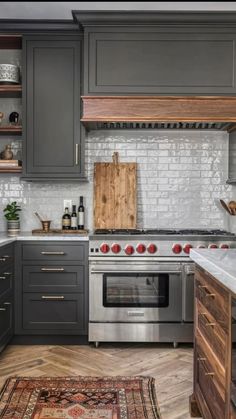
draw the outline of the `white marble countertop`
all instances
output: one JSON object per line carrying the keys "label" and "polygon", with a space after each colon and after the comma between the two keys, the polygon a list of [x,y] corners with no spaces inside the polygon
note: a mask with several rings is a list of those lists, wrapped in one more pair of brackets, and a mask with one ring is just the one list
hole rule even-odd
{"label": "white marble countertop", "polygon": [[90,236],[86,235],[72,235],[68,234],[62,235],[54,234],[56,235],[49,234],[51,235],[34,235],[33,236],[31,232],[22,232],[18,235],[15,237],[10,237],[4,232],[0,232],[0,246],[1,246],[18,241],[30,240],[35,241],[40,241],[38,240],[45,241],[88,241]]}
{"label": "white marble countertop", "polygon": [[196,263],[208,272],[232,292],[236,295],[236,249],[201,249],[197,250],[191,249],[190,254],[190,258]]}

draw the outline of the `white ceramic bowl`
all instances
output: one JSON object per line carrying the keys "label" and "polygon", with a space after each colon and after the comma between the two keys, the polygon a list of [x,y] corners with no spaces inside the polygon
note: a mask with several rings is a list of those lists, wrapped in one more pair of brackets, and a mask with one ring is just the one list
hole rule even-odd
{"label": "white ceramic bowl", "polygon": [[9,64],[0,64],[0,83],[19,83],[20,81],[20,73],[19,68],[17,65]]}

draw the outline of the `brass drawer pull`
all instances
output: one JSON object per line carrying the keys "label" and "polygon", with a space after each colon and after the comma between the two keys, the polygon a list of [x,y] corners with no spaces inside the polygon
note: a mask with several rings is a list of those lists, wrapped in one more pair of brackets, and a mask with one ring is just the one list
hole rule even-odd
{"label": "brass drawer pull", "polygon": [[47,295],[44,295],[40,297],[42,298],[40,299],[47,300],[64,300],[65,297],[63,296],[58,295],[60,296]]}
{"label": "brass drawer pull", "polygon": [[54,251],[42,251],[41,254],[44,255],[65,255],[65,252],[61,251],[57,251],[53,252]]}
{"label": "brass drawer pull", "polygon": [[211,293],[208,289],[209,288],[205,285],[198,285],[198,288],[204,290],[205,292],[205,297],[208,297],[215,298],[216,293],[215,295],[215,293]]}
{"label": "brass drawer pull", "polygon": [[205,285],[199,285],[197,286],[201,289],[207,289],[207,286]]}
{"label": "brass drawer pull", "polygon": [[42,266],[41,271],[46,272],[63,272],[66,270],[63,268],[55,268],[43,267]]}
{"label": "brass drawer pull", "polygon": [[201,362],[208,360],[204,357],[198,357],[198,361],[202,361]]}
{"label": "brass drawer pull", "polygon": [[215,293],[207,293],[206,296],[207,297],[215,298]]}
{"label": "brass drawer pull", "polygon": [[212,376],[212,377],[216,374],[212,372],[207,372],[206,371],[205,376]]}
{"label": "brass drawer pull", "polygon": [[205,321],[205,326],[209,326],[213,327],[217,325],[216,324],[215,322],[210,322],[207,317],[206,315],[208,314],[204,312],[205,313],[199,313],[199,316],[202,316]]}

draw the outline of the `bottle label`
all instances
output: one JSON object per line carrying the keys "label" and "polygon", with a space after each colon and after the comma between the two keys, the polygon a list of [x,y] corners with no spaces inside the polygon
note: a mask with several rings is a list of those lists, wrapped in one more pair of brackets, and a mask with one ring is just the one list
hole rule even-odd
{"label": "bottle label", "polygon": [[77,217],[71,217],[71,226],[72,228],[76,228],[77,230]]}
{"label": "bottle label", "polygon": [[84,213],[83,212],[79,212],[78,215],[78,225],[80,226],[84,226]]}
{"label": "bottle label", "polygon": [[71,220],[69,219],[63,219],[62,221],[62,225],[66,227],[70,227],[71,225]]}

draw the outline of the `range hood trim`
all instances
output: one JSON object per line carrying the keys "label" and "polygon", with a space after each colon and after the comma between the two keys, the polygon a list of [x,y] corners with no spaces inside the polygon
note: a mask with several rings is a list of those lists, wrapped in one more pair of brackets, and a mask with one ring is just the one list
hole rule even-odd
{"label": "range hood trim", "polygon": [[82,96],[83,110],[81,121],[87,129],[94,128],[94,124],[99,123],[142,123],[146,124],[155,123],[207,123],[211,124],[216,123],[223,123],[222,129],[232,132],[236,129],[236,97],[232,96]]}

